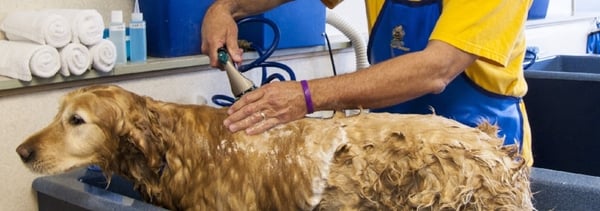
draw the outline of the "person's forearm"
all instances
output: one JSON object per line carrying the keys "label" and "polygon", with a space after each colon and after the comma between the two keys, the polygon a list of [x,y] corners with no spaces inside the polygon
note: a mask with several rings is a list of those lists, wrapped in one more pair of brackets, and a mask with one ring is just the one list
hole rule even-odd
{"label": "person's forearm", "polygon": [[[328,110],[351,109],[360,107],[367,109],[384,107],[413,99],[424,94],[431,93],[436,89],[426,74],[418,74],[414,71],[408,71],[413,66],[402,61],[414,62],[408,59],[414,55],[407,55],[407,56],[386,61],[373,66],[367,69],[323,80],[314,80],[310,85],[315,106],[319,110]],[[425,68],[422,64],[419,68]]]}
{"label": "person's forearm", "polygon": [[[439,46],[433,46],[437,49],[408,54],[374,65],[367,69],[336,77],[311,81],[310,86],[316,110],[342,109],[357,108],[379,108],[396,104],[410,100],[425,94],[441,92],[449,82],[459,74],[477,58],[473,55],[455,49],[449,50],[442,50]],[[439,42],[435,45],[445,45],[441,48],[452,48],[445,44]]]}
{"label": "person's forearm", "polygon": [[291,1],[293,0],[217,0],[213,5],[213,7],[221,6],[226,8],[226,10],[231,12],[232,16],[237,19],[253,15],[259,14],[266,11],[276,7],[287,2]]}

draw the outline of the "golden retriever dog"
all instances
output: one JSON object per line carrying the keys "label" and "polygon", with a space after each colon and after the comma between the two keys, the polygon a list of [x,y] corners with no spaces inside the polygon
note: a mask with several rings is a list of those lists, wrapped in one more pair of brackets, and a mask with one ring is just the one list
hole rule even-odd
{"label": "golden retriever dog", "polygon": [[352,116],[337,115],[331,119],[306,118],[278,126],[262,134],[250,136],[243,132],[231,133],[223,126],[226,110],[203,105],[185,105],[158,101],[132,93],[116,86],[102,85],[87,87],[71,92],[63,98],[57,115],[47,127],[32,135],[16,149],[25,164],[35,172],[53,174],[92,164],[100,166],[107,176],[118,174],[130,179],[147,202],[173,210],[532,210],[529,170],[514,146],[501,146],[502,140],[496,137],[494,128],[487,123],[476,129],[440,116],[378,113],[364,113]]}

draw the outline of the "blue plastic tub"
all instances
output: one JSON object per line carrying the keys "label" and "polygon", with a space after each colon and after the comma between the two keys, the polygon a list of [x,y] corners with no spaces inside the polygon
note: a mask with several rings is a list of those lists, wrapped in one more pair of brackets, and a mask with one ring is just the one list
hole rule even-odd
{"label": "blue plastic tub", "polygon": [[[174,57],[201,54],[201,25],[207,9],[215,1],[211,0],[139,0],[141,10],[147,23],[147,29],[148,55],[154,57]],[[325,44],[322,35],[325,31],[325,7],[318,1],[301,0],[291,2],[260,15],[259,16],[269,19],[276,23],[280,30],[282,36],[277,47],[281,48],[305,47]],[[268,26],[253,23],[240,26],[239,38],[247,40],[262,48],[270,47],[273,37],[273,31]]]}
{"label": "blue plastic tub", "polygon": [[534,166],[544,168],[596,176],[600,177],[600,169],[598,165],[600,161],[600,105],[600,55],[561,55],[538,60],[524,72],[529,89],[527,94],[524,98],[532,132],[532,146],[534,158]]}
{"label": "blue plastic tub", "polygon": [[201,40],[200,35],[201,29],[201,25],[205,12],[213,1],[203,0],[139,0],[140,8],[146,22],[148,55],[155,57],[172,57],[201,54]]}
{"label": "blue plastic tub", "polygon": [[[324,39],[323,34],[325,31],[325,6],[319,1],[302,0],[298,1],[292,1],[258,16],[272,20],[278,27],[280,31],[280,38],[277,49],[315,46],[324,44]],[[273,31],[270,27],[264,24],[256,23],[245,23],[240,26],[239,33],[240,39],[247,40],[264,49],[270,47],[274,36]]]}
{"label": "blue plastic tub", "polygon": [[51,176],[46,176],[35,179],[32,185],[37,194],[38,206],[38,211],[53,211],[58,210],[81,211],[93,210],[102,211],[128,210],[133,211],[167,211],[166,209],[144,202],[139,193],[133,189],[133,183],[120,176],[113,176],[109,185],[102,173],[98,171],[84,168],[80,168],[71,172],[59,175]]}
{"label": "blue plastic tub", "polygon": [[529,10],[528,14],[528,18],[529,20],[534,19],[542,19],[546,17],[548,7],[549,3],[549,0],[534,0]]}
{"label": "blue plastic tub", "polygon": [[[133,184],[122,177],[114,176],[109,186],[102,173],[83,168],[65,174],[41,177],[34,180],[33,187],[38,195],[38,205],[40,211],[66,210],[73,211],[95,210],[104,211],[124,210],[139,211],[166,211],[165,209],[144,202],[133,189]],[[531,187],[534,194],[534,206],[539,210],[554,210],[558,211],[583,210],[600,210],[600,201],[596,199],[600,198],[600,177],[598,177],[540,168],[533,168],[531,176]]]}

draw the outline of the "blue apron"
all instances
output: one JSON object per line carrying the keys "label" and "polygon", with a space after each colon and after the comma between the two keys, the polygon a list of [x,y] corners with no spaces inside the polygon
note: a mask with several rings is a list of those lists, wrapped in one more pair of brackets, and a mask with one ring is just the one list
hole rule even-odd
{"label": "blue apron", "polygon": [[[462,73],[458,76],[439,94],[428,94],[410,101],[381,109],[372,109],[373,112],[409,113],[424,114],[431,114],[433,109],[436,114],[459,121],[464,124],[474,127],[485,121],[498,125],[500,129],[498,136],[505,138],[504,144],[508,145],[517,143],[521,144],[523,139],[523,117],[519,107],[520,98],[492,93],[483,89]],[[419,1],[399,0],[386,0],[372,29],[368,46],[368,54],[371,65],[401,55],[411,52],[423,50],[427,44],[431,33],[441,13],[442,7],[441,0],[423,0]]]}

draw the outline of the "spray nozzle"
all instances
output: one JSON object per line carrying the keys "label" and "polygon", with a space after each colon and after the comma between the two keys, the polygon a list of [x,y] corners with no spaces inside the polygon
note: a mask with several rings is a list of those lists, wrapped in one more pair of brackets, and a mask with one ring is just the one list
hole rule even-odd
{"label": "spray nozzle", "polygon": [[233,64],[229,54],[225,48],[218,48],[218,60],[226,72],[230,83],[232,92],[236,98],[240,97],[244,94],[253,90],[257,88],[252,81],[242,75]]}
{"label": "spray nozzle", "polygon": [[229,55],[226,49],[224,48],[219,48],[218,51],[218,60],[221,65],[224,65],[230,60]]}

